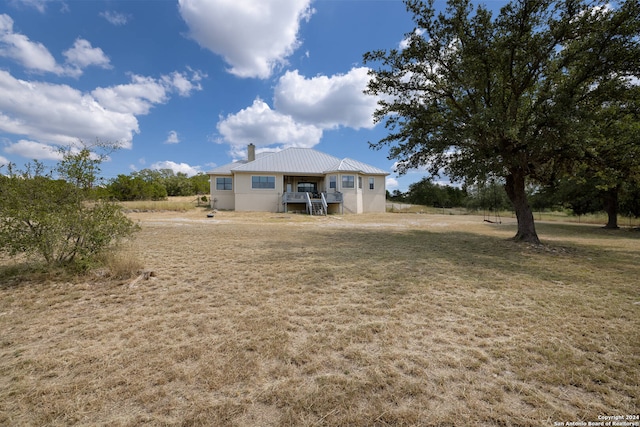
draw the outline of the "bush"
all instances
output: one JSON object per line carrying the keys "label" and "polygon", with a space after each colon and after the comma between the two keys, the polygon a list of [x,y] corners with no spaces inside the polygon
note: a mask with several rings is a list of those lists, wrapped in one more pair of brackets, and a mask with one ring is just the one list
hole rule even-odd
{"label": "bush", "polygon": [[[91,200],[92,192],[90,188],[79,186],[77,180],[73,183],[42,174],[44,169],[41,164],[27,165],[25,171],[14,171],[10,164],[8,176],[0,175],[0,249],[12,256],[22,254],[39,256],[49,265],[87,265],[99,255],[118,244],[121,240],[131,235],[138,227],[125,216],[118,205],[104,200]],[[59,166],[75,168],[74,173],[85,164],[91,153],[86,149],[73,155],[69,150]],[[95,162],[93,168],[89,173],[95,174]],[[94,183],[93,179],[85,182]]]}
{"label": "bush", "polygon": [[120,201],[149,200],[165,200],[167,197],[167,192],[164,186],[160,183],[156,181],[146,181],[139,176],[130,176],[121,174],[111,181],[106,188],[106,193],[112,197]]}

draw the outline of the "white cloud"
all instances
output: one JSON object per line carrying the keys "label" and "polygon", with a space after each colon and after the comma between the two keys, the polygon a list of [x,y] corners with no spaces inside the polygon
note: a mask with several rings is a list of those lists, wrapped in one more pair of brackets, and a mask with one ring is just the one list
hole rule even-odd
{"label": "white cloud", "polygon": [[63,156],[58,150],[50,145],[44,144],[39,142],[26,140],[20,140],[17,142],[9,145],[3,150],[10,154],[17,154],[29,159],[44,160],[61,160]]}
{"label": "white cloud", "polygon": [[64,76],[79,77],[83,72],[83,68],[93,65],[105,68],[110,68],[109,59],[100,48],[94,48],[89,41],[78,38],[72,47],[62,53],[66,59],[66,63],[62,65],[58,64],[55,58],[42,43],[31,41],[27,36],[13,32],[13,21],[11,17],[5,14],[0,14],[0,55],[12,59],[31,71],[40,72],[48,72],[58,75]]}
{"label": "white cloud", "polygon": [[346,127],[357,129],[374,127],[373,114],[377,106],[377,98],[363,93],[369,80],[368,67],[354,68],[345,74],[307,78],[299,74],[297,70],[285,73],[279,80],[274,91],[274,101],[275,109],[271,109],[265,102],[257,98],[250,107],[220,119],[217,128],[220,138],[216,142],[228,142],[231,146],[233,156],[240,157],[247,144],[252,143],[259,147],[278,145],[281,148],[294,147],[312,147],[319,143],[324,130]]}
{"label": "white cloud", "polygon": [[41,13],[44,13],[46,9],[46,3],[51,0],[11,0],[11,2],[15,5],[20,5],[20,4],[35,8],[35,9]]}
{"label": "white cloud", "polygon": [[344,126],[356,129],[374,127],[373,114],[377,107],[377,98],[363,93],[369,81],[368,67],[352,68],[347,74],[340,74],[329,77],[325,76],[318,76],[308,79],[299,75],[297,70],[288,72],[281,77],[275,89],[274,104],[279,112],[290,115],[297,121],[309,123],[321,128],[330,129]]}
{"label": "white cloud", "polygon": [[278,145],[280,149],[294,146],[310,148],[319,143],[324,130],[335,129],[339,127],[362,128],[370,129],[374,127],[373,114],[377,106],[377,98],[363,93],[369,80],[368,69],[364,67],[354,68],[345,74],[307,78],[299,74],[297,70],[285,73],[279,80],[275,89],[273,110],[261,99],[256,99],[250,107],[220,119],[217,128],[220,138],[214,142],[222,143],[227,141],[231,146],[232,155],[240,157],[247,144],[252,143],[259,147]]}
{"label": "white cloud", "polygon": [[33,42],[26,36],[19,34],[13,32],[13,19],[9,16],[5,14],[0,14],[0,56],[8,57],[18,62],[26,68],[39,71],[50,72],[58,74],[64,74],[64,69],[57,64],[55,58],[42,43]]}
{"label": "white cloud", "polygon": [[[174,91],[182,95],[187,93],[172,85],[173,79],[156,78],[133,75],[132,82],[128,84],[96,89],[90,93],[85,93],[66,85],[17,79],[7,72],[0,69],[0,132],[22,136],[42,144],[65,145],[76,144],[78,140],[91,141],[98,139],[105,141],[120,143],[123,148],[131,148],[133,136],[139,132],[137,116],[147,114],[154,105],[167,102]],[[33,158],[30,147],[23,143],[12,144],[14,154],[20,154],[28,158]]]}
{"label": "white cloud", "polygon": [[190,96],[191,92],[195,90],[203,90],[200,82],[203,78],[208,76],[200,72],[189,69],[191,73],[190,77],[185,73],[174,72],[169,75],[162,76],[163,83],[168,87],[175,89],[179,94],[181,96],[185,97]]}
{"label": "white cloud", "polygon": [[135,75],[131,75],[131,83],[118,85],[104,88],[97,88],[91,93],[100,104],[110,110],[126,114],[141,115],[148,114],[153,105],[165,103],[168,99],[167,87],[164,86],[162,81],[150,77]]}
{"label": "white cloud", "polygon": [[637,76],[630,76],[625,79],[630,85],[636,86],[640,86],[640,78]]}
{"label": "white cloud", "polygon": [[75,40],[73,47],[63,52],[63,54],[71,66],[82,69],[92,65],[104,68],[111,68],[110,61],[109,59],[100,48],[94,48],[89,41],[79,38]]}
{"label": "white cloud", "polygon": [[42,142],[65,145],[75,143],[78,139],[89,140],[100,139],[110,141],[120,141],[129,146],[134,133],[138,133],[138,122],[134,115],[108,110],[93,97],[66,85],[59,85],[42,82],[30,82],[17,79],[5,71],[0,70],[0,130],[7,133],[26,136],[30,139]]}
{"label": "white cloud", "polygon": [[395,189],[399,187],[399,183],[397,179],[392,177],[387,177],[386,180],[386,187],[388,190],[391,189]]}
{"label": "white cloud", "polygon": [[576,21],[587,14],[591,15],[593,17],[600,17],[598,18],[604,17],[614,11],[610,3],[604,3],[606,4],[594,5],[588,4],[581,9],[578,13],[573,16],[572,21]]}
{"label": "white cloud", "polygon": [[[403,50],[409,47],[410,39],[408,38],[404,38],[399,44],[399,50]],[[422,29],[419,28],[415,29],[414,34],[418,36],[421,36],[426,32]]]}
{"label": "white cloud", "polygon": [[170,93],[175,92],[184,97],[189,96],[192,90],[202,90],[199,82],[202,75],[198,72],[192,72],[191,80],[185,73],[175,72],[168,76],[164,75],[157,79],[145,76],[131,75],[131,83],[104,88],[96,88],[91,94],[106,108],[118,112],[137,115],[143,115],[148,114],[151,108],[156,104],[161,104],[168,101]]}
{"label": "white cloud", "polygon": [[166,140],[165,139],[165,144],[176,144],[180,142],[177,132],[172,130],[173,131],[170,131]]}
{"label": "white cloud", "polygon": [[150,168],[157,170],[166,169],[170,169],[174,171],[174,173],[184,173],[189,176],[196,175],[201,172],[201,166],[191,166],[185,163],[176,163],[172,161],[161,161],[152,164]]}
{"label": "white cloud", "polygon": [[211,1],[207,0],[179,0],[179,10],[190,31],[190,36],[203,47],[222,56],[230,66],[229,72],[240,77],[256,77],[264,79],[270,77],[275,68],[286,63],[286,59],[299,47],[298,33],[301,21],[310,19],[313,12],[310,6],[311,0],[274,0],[268,1],[238,0]]}
{"label": "white cloud", "polygon": [[8,159],[2,156],[0,156],[0,167],[8,165],[10,163]]}
{"label": "white cloud", "polygon": [[218,131],[222,136],[232,147],[232,151],[244,149],[249,143],[259,146],[265,146],[279,144],[285,147],[312,147],[319,143],[323,131],[316,126],[298,123],[290,116],[282,114],[271,109],[265,102],[258,98],[253,102],[252,106],[246,108],[235,114],[229,115],[221,120],[217,126]]}
{"label": "white cloud", "polygon": [[113,25],[118,26],[122,26],[127,24],[131,16],[122,13],[111,11],[105,11],[98,14],[103,17],[107,20],[107,21]]}

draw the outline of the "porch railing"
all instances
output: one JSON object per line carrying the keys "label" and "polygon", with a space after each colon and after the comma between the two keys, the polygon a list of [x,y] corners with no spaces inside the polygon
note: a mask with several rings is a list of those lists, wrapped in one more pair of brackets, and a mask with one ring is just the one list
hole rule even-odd
{"label": "porch railing", "polygon": [[303,192],[285,192],[283,195],[283,202],[284,204],[289,203],[306,203],[307,193]]}
{"label": "porch railing", "polygon": [[[282,204],[292,203],[296,203],[307,204],[307,192],[284,192],[282,198]],[[318,194],[318,197],[312,197],[317,198],[324,199],[327,204],[334,203],[343,203],[343,197],[342,193],[338,192],[324,192]],[[313,193],[309,193],[310,197]]]}
{"label": "porch railing", "polygon": [[323,192],[319,193],[297,192],[285,192],[282,196],[282,202],[284,206],[284,211],[288,213],[288,204],[304,204],[307,212],[313,214],[314,208],[314,204],[317,204],[322,207],[322,211],[325,216],[328,211],[328,204],[340,204],[342,207],[343,199],[343,195],[339,192]]}
{"label": "porch railing", "polygon": [[313,213],[313,206],[309,192],[305,193],[306,197],[307,208],[307,212],[312,215]]}
{"label": "porch railing", "polygon": [[324,192],[322,194],[327,204],[328,203],[342,203],[343,201],[343,194],[340,192]]}

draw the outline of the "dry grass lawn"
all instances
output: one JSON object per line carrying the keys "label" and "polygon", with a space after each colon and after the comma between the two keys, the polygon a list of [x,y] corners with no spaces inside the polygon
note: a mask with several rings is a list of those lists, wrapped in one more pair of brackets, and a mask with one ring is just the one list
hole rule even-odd
{"label": "dry grass lawn", "polygon": [[374,426],[553,426],[554,422],[597,421],[599,415],[632,415],[640,411],[640,232],[604,230],[595,226],[553,223],[537,224],[544,247],[516,244],[507,239],[516,232],[512,219],[501,225],[482,223],[482,217],[404,214],[314,217],[282,214],[219,212],[214,219],[195,209],[185,212],[131,213],[143,228],[127,250],[127,259],[156,274],[147,280],[106,278],[96,274],[77,280],[9,276],[9,261],[0,259],[0,414],[0,425],[55,425]]}

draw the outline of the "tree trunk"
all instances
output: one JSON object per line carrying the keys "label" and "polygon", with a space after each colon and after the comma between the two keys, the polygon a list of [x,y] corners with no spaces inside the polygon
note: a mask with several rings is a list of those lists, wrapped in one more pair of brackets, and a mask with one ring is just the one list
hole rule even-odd
{"label": "tree trunk", "polygon": [[517,170],[511,172],[506,178],[505,188],[508,196],[514,207],[516,213],[518,230],[513,239],[516,241],[520,241],[537,244],[541,244],[536,232],[533,213],[528,203],[525,187],[525,177],[522,171]]}
{"label": "tree trunk", "polygon": [[604,197],[605,205],[605,209],[607,213],[608,217],[608,221],[604,228],[609,229],[618,229],[619,227],[617,222],[618,216],[618,199],[619,187],[617,186],[610,189],[606,192]]}

